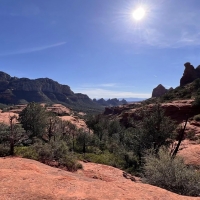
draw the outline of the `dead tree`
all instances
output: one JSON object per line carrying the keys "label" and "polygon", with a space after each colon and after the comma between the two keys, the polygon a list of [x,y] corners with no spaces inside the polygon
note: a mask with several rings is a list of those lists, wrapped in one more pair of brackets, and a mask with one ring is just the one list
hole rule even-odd
{"label": "dead tree", "polygon": [[171,157],[172,157],[173,160],[178,152],[180,145],[184,138],[186,126],[188,121],[188,116],[187,116],[184,127],[181,131],[178,138],[178,143],[174,151],[173,152]]}
{"label": "dead tree", "polygon": [[17,118],[15,115],[14,116],[10,116],[10,134],[9,138],[10,142],[10,155],[13,156],[14,154],[14,150],[15,138],[15,134],[13,128],[13,120]]}

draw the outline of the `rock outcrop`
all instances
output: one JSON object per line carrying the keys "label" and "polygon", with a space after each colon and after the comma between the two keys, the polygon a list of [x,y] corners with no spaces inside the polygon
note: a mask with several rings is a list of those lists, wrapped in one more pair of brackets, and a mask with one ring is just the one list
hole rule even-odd
{"label": "rock outcrop", "polygon": [[195,69],[194,66],[193,66],[188,62],[184,64],[185,68],[184,73],[180,81],[180,86],[186,85],[187,84],[193,81],[197,78],[197,74]]}
{"label": "rock outcrop", "polygon": [[[40,104],[46,108],[46,110],[54,113],[61,119],[64,121],[68,121],[75,125],[76,127],[80,129],[80,128],[87,131],[88,129],[86,124],[84,120],[79,117],[80,115],[80,113],[74,113],[73,110],[70,109],[66,107],[61,104],[54,104],[50,106],[44,104]],[[10,123],[10,117],[15,115],[18,118],[20,112],[25,108],[26,108],[26,105],[16,105],[11,107],[5,111],[0,110],[0,123],[3,123],[9,125]],[[16,122],[18,121],[13,121]],[[84,114],[83,112],[82,114]]]}
{"label": "rock outcrop", "polygon": [[[178,101],[173,101],[169,103],[165,103],[161,104],[162,109],[165,111],[166,116],[168,116],[173,120],[174,120],[178,123],[180,123],[186,119],[186,117],[193,117],[193,116],[198,114],[199,112],[199,110],[195,108],[197,107],[192,106],[192,104],[194,100],[176,100]],[[105,110],[103,114],[109,116],[116,118],[118,118],[126,127],[128,123],[130,118],[140,120],[139,118],[137,119],[138,115],[137,114],[140,109],[142,109],[142,107],[138,106],[141,104],[137,104],[136,103],[132,104],[129,104],[121,106],[115,107],[105,108]],[[153,105],[149,103],[148,108],[150,111]]]}
{"label": "rock outcrop", "polygon": [[154,88],[152,93],[152,97],[159,97],[165,94],[168,90],[161,84],[160,84],[155,88]]}
{"label": "rock outcrop", "polygon": [[199,66],[195,69],[193,65],[192,65],[188,62],[184,64],[185,68],[182,78],[180,80],[180,86],[183,86],[194,81],[195,79],[200,78],[200,66]]}

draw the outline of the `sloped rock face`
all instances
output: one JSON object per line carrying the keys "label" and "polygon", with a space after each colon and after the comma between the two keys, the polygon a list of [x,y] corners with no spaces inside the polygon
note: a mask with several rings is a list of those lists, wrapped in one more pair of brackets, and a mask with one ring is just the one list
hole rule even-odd
{"label": "sloped rock face", "polygon": [[200,144],[197,144],[193,141],[188,140],[184,140],[181,145],[180,152],[179,150],[178,155],[182,157],[183,158],[185,163],[189,165],[195,166],[199,167],[200,165]]}
{"label": "sloped rock face", "polygon": [[0,174],[0,195],[2,200],[24,200],[31,199],[40,200],[44,199],[53,200],[106,200],[140,200],[144,199],[153,200],[163,200],[167,199],[174,200],[185,200],[200,199],[200,197],[190,197],[178,195],[161,188],[146,184],[141,183],[139,181],[132,181],[123,177],[123,171],[110,166],[91,163],[82,163],[84,169],[74,173],[68,172],[63,170],[45,165],[34,160],[19,158],[0,158],[0,163],[1,167]]}
{"label": "sloped rock face", "polygon": [[182,78],[180,80],[180,86],[183,86],[194,81],[195,79],[200,78],[200,69],[199,69],[200,67],[197,67],[195,70],[194,66],[193,66],[188,62],[184,64],[185,68]]}
{"label": "sloped rock face", "polygon": [[76,94],[72,91],[68,85],[62,85],[57,82],[52,80],[48,78],[44,78],[34,79],[33,80],[26,78],[22,78],[12,77],[4,72],[0,72],[0,103],[9,104],[17,104],[23,101],[24,102],[28,102],[35,101],[33,102],[64,103],[70,105],[77,104],[77,103],[90,106],[97,106],[88,96],[80,93]]}
{"label": "sloped rock face", "polygon": [[156,88],[154,88],[152,93],[152,97],[159,97],[163,95],[168,91],[163,85],[159,84]]}

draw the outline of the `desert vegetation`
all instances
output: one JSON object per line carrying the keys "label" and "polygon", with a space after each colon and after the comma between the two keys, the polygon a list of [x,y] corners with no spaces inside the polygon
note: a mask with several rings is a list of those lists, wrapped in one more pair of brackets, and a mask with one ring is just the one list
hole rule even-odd
{"label": "desert vegetation", "polygon": [[33,159],[38,160],[45,163],[50,164],[54,163],[54,165],[66,168],[71,171],[75,171],[82,166],[77,162],[76,155],[72,153],[67,145],[67,144],[71,142],[65,142],[65,134],[72,134],[74,125],[69,122],[62,122],[55,114],[46,111],[44,107],[39,104],[33,102],[28,104],[26,108],[21,112],[18,119],[18,123],[14,122],[15,116],[10,118],[10,126],[2,123],[0,126],[0,156],[15,155]]}
{"label": "desert vegetation", "polygon": [[[176,130],[177,125],[170,118],[165,116],[164,112],[159,104],[155,104],[150,110],[145,106],[137,112],[135,118],[129,118],[128,126],[123,126],[118,119],[110,119],[102,115],[90,115],[85,118],[88,129],[79,129],[73,124],[68,121],[63,121],[54,114],[47,111],[44,107],[39,104],[33,102],[28,104],[26,108],[19,114],[18,123],[15,122],[16,116],[10,118],[10,125],[0,124],[0,156],[15,155],[37,160],[47,164],[65,169],[71,171],[75,171],[82,167],[77,160],[83,160],[86,162],[94,162],[113,166],[124,170],[128,173],[142,177],[143,180],[149,183],[172,191],[180,194],[198,196],[200,193],[199,188],[199,172],[185,165],[181,159],[176,156],[175,149],[168,149],[179,136]],[[188,184],[184,183],[189,180]]]}
{"label": "desert vegetation", "polygon": [[150,184],[167,189],[167,190],[184,195],[193,196],[200,196],[200,173],[196,170],[194,170],[191,166],[187,166],[185,165],[183,160],[179,157],[172,159],[169,153],[168,149],[162,147],[156,155],[152,150],[147,152],[144,158],[145,159],[144,170],[145,181]]}

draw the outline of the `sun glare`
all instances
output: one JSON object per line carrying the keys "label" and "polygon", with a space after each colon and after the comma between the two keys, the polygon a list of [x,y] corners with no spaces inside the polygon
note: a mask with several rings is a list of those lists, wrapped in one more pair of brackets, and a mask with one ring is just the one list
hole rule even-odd
{"label": "sun glare", "polygon": [[145,12],[144,8],[141,7],[137,8],[137,9],[133,11],[133,18],[137,21],[142,20],[144,17],[146,12]]}

